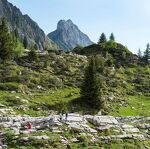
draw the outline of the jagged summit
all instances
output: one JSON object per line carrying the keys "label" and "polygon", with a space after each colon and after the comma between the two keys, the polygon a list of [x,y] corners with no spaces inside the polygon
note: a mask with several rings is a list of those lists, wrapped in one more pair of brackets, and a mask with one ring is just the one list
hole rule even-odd
{"label": "jagged summit", "polygon": [[57,25],[57,29],[59,30],[60,29],[64,29],[65,28],[66,29],[72,26],[73,24],[73,23],[70,19],[66,21],[64,20],[60,20]]}
{"label": "jagged summit", "polygon": [[77,25],[76,25],[72,22],[73,21],[69,19],[69,20],[65,21],[67,20],[60,20],[57,25],[57,29],[55,31],[48,34],[48,37],[56,43],[63,49],[66,50],[70,50],[74,48],[79,45],[85,47],[83,46],[87,46],[93,44],[93,43],[89,38],[87,35],[80,31],[80,30]]}

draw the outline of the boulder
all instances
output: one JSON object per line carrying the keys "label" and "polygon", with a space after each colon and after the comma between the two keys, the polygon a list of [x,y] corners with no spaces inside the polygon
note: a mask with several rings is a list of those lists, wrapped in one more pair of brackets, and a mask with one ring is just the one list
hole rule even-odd
{"label": "boulder", "polygon": [[[67,122],[82,122],[84,119],[84,117],[78,114],[73,113],[69,113],[71,114],[68,114]],[[63,116],[63,118],[64,118],[64,117]]]}

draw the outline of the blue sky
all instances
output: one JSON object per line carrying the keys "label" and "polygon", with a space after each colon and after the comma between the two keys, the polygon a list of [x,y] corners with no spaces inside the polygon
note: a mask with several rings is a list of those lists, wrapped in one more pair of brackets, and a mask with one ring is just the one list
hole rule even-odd
{"label": "blue sky", "polygon": [[38,23],[40,27],[44,30],[46,34],[56,29],[57,22],[61,19],[70,19],[85,33],[89,36],[92,41],[97,42],[100,35],[103,31],[108,37],[112,31],[115,36],[117,41],[122,43],[129,48],[132,52],[137,53],[138,49],[145,50],[146,45],[150,40],[150,0],[7,0],[17,6],[21,10],[23,14],[28,14],[32,19]]}

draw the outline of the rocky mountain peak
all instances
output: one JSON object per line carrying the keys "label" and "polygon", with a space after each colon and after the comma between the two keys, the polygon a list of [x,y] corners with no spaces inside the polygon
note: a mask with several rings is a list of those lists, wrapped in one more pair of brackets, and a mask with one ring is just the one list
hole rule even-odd
{"label": "rocky mountain peak", "polygon": [[87,46],[93,44],[93,43],[89,38],[87,35],[80,31],[80,30],[77,25],[76,25],[72,22],[73,21],[69,19],[69,20],[65,21],[67,20],[60,20],[57,25],[57,29],[53,32],[52,31],[49,35],[48,33],[48,37],[60,46],[60,48],[64,49],[65,50],[70,50],[74,48],[79,45],[85,47],[83,46]]}
{"label": "rocky mountain peak", "polygon": [[66,21],[64,20],[60,20],[57,25],[57,29],[59,30],[71,28],[70,27],[75,25],[73,23],[70,19]]}

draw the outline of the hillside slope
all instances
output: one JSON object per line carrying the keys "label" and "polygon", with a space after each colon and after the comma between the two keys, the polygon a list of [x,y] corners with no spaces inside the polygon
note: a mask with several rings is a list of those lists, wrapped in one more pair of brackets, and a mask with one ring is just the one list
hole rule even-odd
{"label": "hillside slope", "polygon": [[[40,56],[38,62],[32,62],[28,61],[28,57],[22,57],[18,63],[12,63],[4,65],[2,63],[0,66],[0,93],[1,99],[0,103],[9,106],[19,113],[21,112],[32,115],[37,114],[37,107],[41,107],[40,115],[48,112],[48,109],[54,109],[59,110],[63,108],[73,111],[89,112],[93,109],[87,109],[83,106],[80,106],[80,102],[78,102],[78,98],[80,98],[80,87],[83,80],[85,67],[87,66],[88,60],[86,56],[79,55],[71,53],[56,53],[52,52],[54,53],[49,53],[49,56]],[[103,58],[105,66],[102,70],[100,64],[99,71],[100,75],[105,79],[106,83],[107,91],[105,97],[107,101],[107,105],[109,110],[108,113],[114,115],[146,115],[150,114],[149,108],[150,108],[149,100],[150,96],[150,68],[148,65],[146,66],[139,65],[137,62],[130,60],[130,65],[122,66],[108,66],[109,58]],[[31,102],[29,102],[26,106],[30,108],[26,111],[18,110],[16,104],[21,107],[22,103],[16,103],[17,96]],[[45,61],[47,62],[45,67]],[[142,110],[144,107],[144,111]]]}

